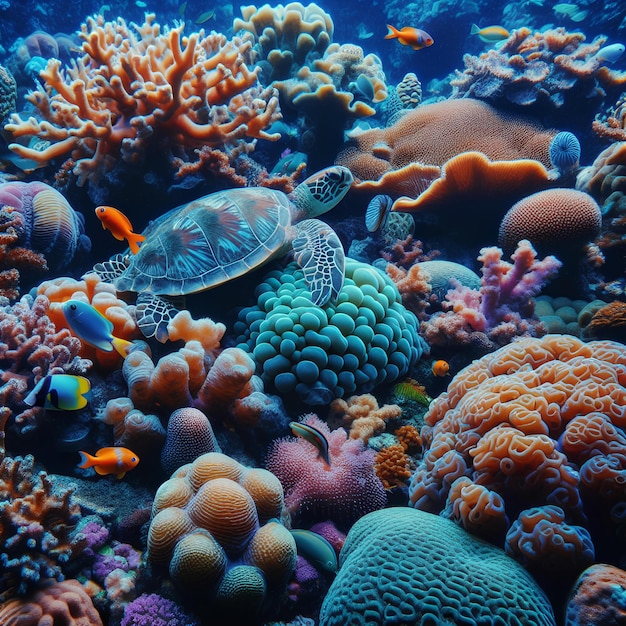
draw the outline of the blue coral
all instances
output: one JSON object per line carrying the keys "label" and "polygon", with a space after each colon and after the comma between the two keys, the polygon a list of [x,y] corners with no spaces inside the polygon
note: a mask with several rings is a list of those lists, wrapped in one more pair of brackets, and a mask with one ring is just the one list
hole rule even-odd
{"label": "blue coral", "polygon": [[236,327],[241,347],[251,351],[257,364],[257,370],[266,385],[272,387],[282,396],[295,393],[302,402],[311,405],[325,404],[336,398],[370,391],[379,384],[392,382],[405,376],[422,354],[417,318],[403,307],[398,291],[389,278],[371,266],[347,258],[345,281],[336,301],[322,307],[313,306],[302,272],[294,262],[283,270],[270,272],[257,289],[257,305],[242,310]]}
{"label": "blue coral", "polygon": [[567,131],[563,131],[556,134],[549,145],[549,155],[550,161],[553,167],[563,172],[567,172],[577,167],[579,162],[581,152],[581,148],[579,140],[573,133]]}

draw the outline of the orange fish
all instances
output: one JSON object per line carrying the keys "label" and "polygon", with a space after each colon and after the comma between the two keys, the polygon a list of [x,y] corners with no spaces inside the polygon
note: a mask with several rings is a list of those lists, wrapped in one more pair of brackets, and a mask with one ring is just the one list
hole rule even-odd
{"label": "orange fish", "polygon": [[448,375],[450,367],[448,362],[444,360],[438,360],[433,363],[432,367],[432,371],[433,375],[441,377]]}
{"label": "orange fish", "polygon": [[104,230],[108,229],[113,235],[117,239],[121,241],[126,239],[133,254],[137,254],[139,250],[138,243],[146,240],[143,235],[132,232],[133,228],[129,220],[121,211],[109,206],[98,206],[95,210],[96,215],[101,222]]}
{"label": "orange fish", "polygon": [[385,37],[385,39],[397,38],[400,43],[411,47],[415,50],[419,50],[426,47],[431,46],[434,42],[433,38],[424,30],[412,27],[406,26],[398,30],[394,27],[388,24],[387,23],[388,33]]}
{"label": "orange fish", "polygon": [[104,475],[115,474],[118,479],[123,478],[126,472],[134,468],[139,462],[139,457],[133,452],[127,448],[123,447],[106,447],[98,450],[94,456],[82,451],[78,452],[81,456],[81,463],[77,466],[80,468],[86,468],[93,467],[98,475]]}

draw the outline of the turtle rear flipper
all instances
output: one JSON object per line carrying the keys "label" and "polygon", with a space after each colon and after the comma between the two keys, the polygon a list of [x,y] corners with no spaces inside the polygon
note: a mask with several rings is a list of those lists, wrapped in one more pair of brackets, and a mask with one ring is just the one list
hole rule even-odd
{"label": "turtle rear flipper", "polygon": [[161,343],[165,343],[169,338],[167,327],[172,319],[179,311],[169,299],[148,293],[140,293],[137,298],[136,313],[137,325],[143,335],[148,339],[153,337]]}
{"label": "turtle rear flipper", "polygon": [[332,228],[321,220],[313,219],[307,219],[294,225],[296,233],[292,243],[295,259],[303,271],[305,280],[311,291],[313,303],[323,307],[331,298],[335,299],[343,285],[345,270],[345,256],[343,248],[338,236]]}

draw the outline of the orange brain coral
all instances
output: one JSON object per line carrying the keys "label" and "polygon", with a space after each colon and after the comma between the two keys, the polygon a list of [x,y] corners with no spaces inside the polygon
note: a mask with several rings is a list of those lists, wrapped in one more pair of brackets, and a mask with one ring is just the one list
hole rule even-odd
{"label": "orange brain coral", "polygon": [[550,251],[554,251],[556,247],[560,249],[580,246],[596,237],[600,231],[602,215],[599,206],[591,196],[583,192],[565,188],[543,190],[524,198],[512,206],[501,222],[499,236],[499,245],[507,249],[514,249],[518,241],[527,239],[536,247],[550,247]]}
{"label": "orange brain coral", "polygon": [[[521,509],[550,504],[560,507],[570,519],[581,521],[592,508],[586,505],[586,498],[604,497],[609,508],[626,496],[626,438],[622,430],[626,427],[626,346],[610,341],[583,342],[568,335],[547,335],[542,338],[523,338],[475,361],[456,375],[445,392],[434,401],[425,417],[425,426],[421,432],[426,451],[412,478],[409,490],[411,503],[414,507],[464,520],[463,511],[470,511],[477,492],[472,486],[480,486],[483,502],[504,501],[503,507],[496,507],[500,524],[506,515],[512,524]],[[481,534],[480,527],[489,520],[478,516],[475,524],[464,523],[471,531]],[[464,478],[463,488],[453,481]]]}

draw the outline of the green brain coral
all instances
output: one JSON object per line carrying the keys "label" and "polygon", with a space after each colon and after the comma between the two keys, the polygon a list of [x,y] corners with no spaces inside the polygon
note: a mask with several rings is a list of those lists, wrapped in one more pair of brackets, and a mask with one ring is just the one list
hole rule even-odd
{"label": "green brain coral", "polygon": [[403,306],[397,289],[388,277],[369,265],[347,258],[345,280],[336,302],[320,307],[313,305],[302,272],[296,263],[289,264],[283,271],[270,272],[256,290],[257,305],[241,310],[235,330],[239,333],[240,347],[250,350],[257,364],[257,373],[281,395],[295,393],[305,404],[316,405],[325,404],[339,397],[368,392],[381,383],[394,381],[406,375],[411,367],[421,356],[422,346],[416,317]]}
{"label": "green brain coral", "polygon": [[407,626],[445,625],[555,626],[556,622],[549,601],[538,585],[522,566],[499,549],[471,535],[451,521],[430,513],[403,507],[385,509],[368,514],[358,520],[350,530],[340,555],[341,567],[322,604],[319,621],[320,626],[360,626],[400,624]]}

